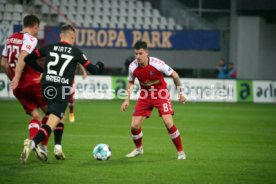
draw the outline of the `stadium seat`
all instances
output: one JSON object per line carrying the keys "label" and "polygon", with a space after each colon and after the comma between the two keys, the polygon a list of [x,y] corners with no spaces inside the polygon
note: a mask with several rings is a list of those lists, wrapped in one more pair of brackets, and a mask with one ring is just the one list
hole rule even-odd
{"label": "stadium seat", "polygon": [[17,12],[22,13],[23,11],[23,6],[19,4],[15,4],[14,7],[14,12]]}
{"label": "stadium seat", "polygon": [[0,4],[6,4],[7,2],[7,0],[0,0]]}
{"label": "stadium seat", "polygon": [[5,12],[13,12],[14,10],[14,6],[11,4],[6,4],[5,7]]}
{"label": "stadium seat", "polygon": [[122,29],[126,28],[125,27],[125,24],[121,22],[118,22],[117,24],[117,28]]}
{"label": "stadium seat", "polygon": [[119,18],[119,22],[125,24],[127,23],[126,18],[127,17],[121,16]]}
{"label": "stadium seat", "polygon": [[176,25],[176,30],[182,30],[183,29],[181,25]]}
{"label": "stadium seat", "polygon": [[144,9],[144,16],[147,17],[151,17],[152,16],[151,11],[150,9]]}
{"label": "stadium seat", "polygon": [[95,28],[99,28],[99,24],[96,22],[92,22],[92,27]]}
{"label": "stadium seat", "polygon": [[147,24],[143,24],[142,27],[144,29],[150,29],[150,25]]}
{"label": "stadium seat", "polygon": [[150,10],[152,9],[151,3],[149,1],[145,1],[144,4],[145,9]]}
{"label": "stadium seat", "polygon": [[0,9],[0,13],[4,12],[5,11],[4,4],[3,7],[1,3]]}
{"label": "stadium seat", "polygon": [[[38,0],[34,0],[34,5],[37,7],[41,7],[42,5],[42,1]],[[66,4],[67,4],[67,3],[66,2]]]}
{"label": "stadium seat", "polygon": [[129,29],[133,29],[133,24],[129,23],[126,23],[126,28]]}
{"label": "stadium seat", "polygon": [[22,18],[20,13],[16,12],[14,12],[12,17],[13,19],[13,21],[21,21]]}
{"label": "stadium seat", "polygon": [[152,12],[153,17],[160,17],[160,13],[158,9],[153,9]]}
{"label": "stadium seat", "polygon": [[9,21],[12,20],[12,14],[9,12],[4,12],[3,17],[4,22],[5,21]]}
{"label": "stadium seat", "polygon": [[107,25],[109,25],[109,28],[115,29],[116,27],[116,23],[115,22],[111,22]]}
{"label": "stadium seat", "polygon": [[110,16],[111,14],[111,9],[109,8],[105,8],[103,11],[103,15],[106,16]]}

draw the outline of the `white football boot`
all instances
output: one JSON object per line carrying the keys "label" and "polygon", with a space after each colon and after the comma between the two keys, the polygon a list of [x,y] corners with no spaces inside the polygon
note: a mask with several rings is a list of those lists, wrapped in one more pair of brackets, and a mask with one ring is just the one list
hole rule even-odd
{"label": "white football boot", "polygon": [[38,159],[43,161],[47,161],[47,153],[46,153],[39,147],[35,147],[35,145],[33,141],[29,139],[25,139],[24,141],[24,145],[23,150],[21,154],[20,159],[23,163],[27,162],[29,155],[31,151],[32,150],[33,150],[35,154]]}
{"label": "white football boot", "polygon": [[43,150],[40,146],[37,146],[32,149],[34,152],[37,158],[42,161],[47,161],[48,157],[47,156],[47,152]]}
{"label": "white football boot", "polygon": [[186,153],[185,155],[184,151],[180,151],[179,153],[178,151],[178,155],[177,159],[180,160],[186,160]]}
{"label": "white football boot", "polygon": [[54,150],[54,154],[56,159],[59,160],[65,160],[65,155],[62,150],[62,146],[60,145],[55,145]]}
{"label": "white football boot", "polygon": [[141,148],[136,148],[130,153],[125,156],[129,158],[135,157],[141,155],[145,154],[144,153],[143,147],[139,147]]}
{"label": "white football boot", "polygon": [[20,156],[20,160],[24,163],[28,160],[29,155],[32,149],[31,150],[32,144],[32,143],[30,139],[25,139],[24,142],[23,146],[23,150]]}

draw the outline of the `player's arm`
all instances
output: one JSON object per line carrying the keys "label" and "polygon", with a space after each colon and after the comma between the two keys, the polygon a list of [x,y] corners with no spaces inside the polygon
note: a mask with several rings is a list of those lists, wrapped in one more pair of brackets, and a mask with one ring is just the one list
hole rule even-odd
{"label": "player's arm", "polygon": [[180,78],[177,72],[173,71],[171,75],[171,76],[173,79],[173,80],[178,92],[179,100],[180,103],[185,103],[186,99],[184,95],[184,89],[182,85],[181,86]]}
{"label": "player's arm", "polygon": [[1,67],[4,73],[6,73],[6,74],[11,81],[12,79],[12,74],[11,76],[8,60],[8,55],[6,45],[6,43],[2,52],[1,65]]}
{"label": "player's arm", "polygon": [[22,74],[23,70],[25,66],[24,58],[28,55],[28,52],[27,52],[23,50],[22,52],[21,50],[19,57],[18,56],[18,61],[16,65],[15,71],[15,75],[12,81],[11,82],[11,88],[14,89],[17,87]]}
{"label": "player's arm", "polygon": [[104,63],[100,62],[98,62],[94,65],[95,64],[90,63],[90,61],[85,61],[87,62],[83,64],[83,67],[92,74],[96,74],[101,73],[104,67]]}
{"label": "player's arm", "polygon": [[80,65],[80,68],[82,73],[82,77],[84,80],[87,76],[87,73],[84,67],[82,66],[84,65]]}
{"label": "player's arm", "polygon": [[79,53],[77,57],[76,58],[77,61],[88,71],[89,71],[89,73],[93,74],[97,74],[102,72],[104,67],[104,63],[99,61],[95,64],[95,65],[90,62],[85,55],[86,54],[83,54],[80,50]]}
{"label": "player's arm", "polygon": [[16,65],[15,71],[15,75],[11,83],[12,90],[13,89],[15,89],[18,85],[20,79],[24,68],[25,66],[24,58],[34,50],[37,44],[37,39],[33,38],[25,37],[25,35],[24,34],[23,44],[21,48],[21,51],[19,55],[17,64]]}
{"label": "player's arm", "polygon": [[160,70],[165,74],[165,75],[170,76],[174,79],[173,80],[178,92],[179,102],[181,103],[185,103],[186,99],[184,95],[184,89],[182,85],[181,86],[180,78],[177,72],[174,71],[171,67],[164,63],[161,68]]}
{"label": "player's arm", "polygon": [[128,83],[126,89],[127,95],[124,101],[121,106],[121,110],[124,112],[128,108],[130,99],[134,86],[135,77],[131,68],[129,66],[128,75]]}
{"label": "player's arm", "polygon": [[25,64],[27,64],[37,71],[41,73],[43,73],[43,68],[37,63],[37,59],[38,59],[44,56],[44,55],[41,54],[44,49],[38,50],[36,48],[36,50],[31,53],[32,54],[27,55],[24,59]]}
{"label": "player's arm", "polygon": [[134,87],[134,81],[128,81],[127,87],[126,90],[126,97],[124,101],[121,106],[121,109],[124,113],[128,107],[130,102],[130,98]]}
{"label": "player's arm", "polygon": [[8,59],[7,57],[2,56],[1,61],[1,67],[4,73],[6,73],[6,74],[10,80],[12,80],[11,76],[9,72],[9,68]]}

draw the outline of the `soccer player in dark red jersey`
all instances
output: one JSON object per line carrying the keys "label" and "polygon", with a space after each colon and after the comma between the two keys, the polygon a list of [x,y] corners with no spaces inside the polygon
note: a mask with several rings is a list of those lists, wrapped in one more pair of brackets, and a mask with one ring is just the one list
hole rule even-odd
{"label": "soccer player in dark red jersey", "polygon": [[174,113],[169,93],[167,89],[167,85],[164,79],[163,74],[172,77],[177,88],[179,93],[179,103],[185,103],[186,99],[183,92],[183,88],[180,82],[179,75],[170,67],[161,60],[157,58],[153,57],[149,57],[147,43],[143,41],[137,41],[134,46],[134,50],[136,58],[129,66],[129,70],[127,90],[127,96],[125,100],[121,106],[121,110],[125,112],[129,105],[130,97],[133,87],[135,78],[138,79],[141,87],[141,91],[132,116],[131,130],[132,136],[133,141],[136,147],[132,152],[126,155],[126,157],[135,157],[144,153],[142,142],[143,133],[142,132],[142,124],[146,118],[149,118],[154,107],[158,109],[160,115],[177,150],[178,154],[177,159],[181,160],[186,159],[186,155],[183,149],[180,134],[176,126],[174,125],[172,116]]}
{"label": "soccer player in dark red jersey", "polygon": [[[65,111],[68,105],[70,97],[72,93],[72,85],[77,64],[79,63],[91,73],[95,74],[103,70],[104,65],[102,62],[98,62],[94,65],[88,60],[81,50],[73,46],[76,35],[75,29],[70,25],[65,25],[61,27],[60,42],[46,46],[40,49],[36,49],[23,60],[31,67],[43,74],[42,77],[42,86],[43,96],[47,104],[47,113],[49,116],[47,123],[41,127],[33,139],[26,139],[24,142],[24,148],[21,157],[22,162],[26,162],[32,149],[39,160],[47,161],[47,156],[37,145],[42,141],[48,138],[53,130],[62,130],[58,132],[55,131],[55,139],[61,139],[63,124],[59,122],[63,119]],[[45,58],[44,68],[39,66],[36,61],[39,58]],[[25,144],[26,141],[29,144]]]}
{"label": "soccer player in dark red jersey", "polygon": [[11,81],[15,78],[15,71],[19,63],[23,63],[24,70],[21,75],[17,81],[17,89],[13,88],[13,93],[22,105],[26,113],[30,115],[31,119],[28,126],[30,138],[33,138],[37,133],[41,123],[46,123],[47,117],[42,118],[39,111],[39,107],[46,113],[46,103],[42,97],[41,82],[39,81],[40,73],[35,70],[29,66],[25,66],[23,59],[36,48],[38,41],[36,37],[39,29],[40,20],[36,16],[32,15],[28,15],[24,17],[23,24],[23,31],[12,34],[6,41],[5,46],[2,52],[2,56],[1,63],[2,67]]}

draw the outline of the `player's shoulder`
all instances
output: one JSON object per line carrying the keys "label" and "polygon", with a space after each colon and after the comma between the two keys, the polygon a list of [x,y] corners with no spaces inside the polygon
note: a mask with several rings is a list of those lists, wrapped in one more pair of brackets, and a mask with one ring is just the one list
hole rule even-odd
{"label": "player's shoulder", "polygon": [[129,70],[132,70],[133,71],[139,66],[138,63],[137,59],[136,59],[132,61],[129,66]]}
{"label": "player's shoulder", "polygon": [[23,33],[23,39],[28,41],[31,42],[35,42],[33,43],[37,42],[37,38],[28,33]]}
{"label": "player's shoulder", "polygon": [[158,58],[154,57],[149,57],[149,64],[155,67],[160,68],[158,67],[163,67],[165,64],[165,62]]}

